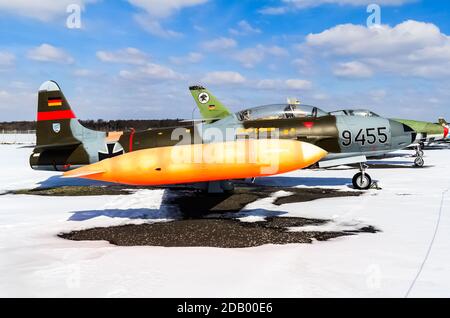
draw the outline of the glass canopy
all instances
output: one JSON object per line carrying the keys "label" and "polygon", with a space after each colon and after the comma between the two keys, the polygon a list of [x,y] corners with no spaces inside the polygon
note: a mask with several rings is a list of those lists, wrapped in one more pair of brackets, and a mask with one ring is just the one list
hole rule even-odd
{"label": "glass canopy", "polygon": [[304,105],[286,104],[275,104],[269,105],[261,106],[244,110],[236,113],[238,120],[243,121],[253,120],[270,119],[302,118],[309,117],[319,117],[329,115],[325,111],[313,106]]}
{"label": "glass canopy", "polygon": [[342,110],[330,112],[330,115],[339,116],[339,115],[347,116],[351,116],[370,117],[380,117],[379,115],[369,110],[363,109],[358,109],[350,110],[352,109],[348,109],[346,110]]}

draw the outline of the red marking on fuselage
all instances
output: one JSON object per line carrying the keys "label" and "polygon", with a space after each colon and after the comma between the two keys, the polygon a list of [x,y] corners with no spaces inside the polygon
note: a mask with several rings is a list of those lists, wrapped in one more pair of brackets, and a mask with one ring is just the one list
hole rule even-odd
{"label": "red marking on fuselage", "polygon": [[131,128],[131,131],[129,141],[129,152],[132,152],[133,148],[133,138],[135,133],[135,129],[133,128]]}
{"label": "red marking on fuselage", "polygon": [[304,122],[303,124],[305,125],[303,126],[307,128],[310,129],[314,126],[314,122]]}
{"label": "red marking on fuselage", "polygon": [[444,138],[448,138],[447,137],[449,134],[449,128],[448,127],[444,127]]}
{"label": "red marking on fuselage", "polygon": [[71,119],[76,118],[75,114],[70,110],[62,110],[60,111],[38,112],[37,117],[37,121],[54,120]]}

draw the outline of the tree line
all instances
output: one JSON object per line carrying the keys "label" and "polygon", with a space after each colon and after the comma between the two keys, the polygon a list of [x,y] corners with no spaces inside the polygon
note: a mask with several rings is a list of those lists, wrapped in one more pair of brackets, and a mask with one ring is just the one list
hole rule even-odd
{"label": "tree line", "polygon": [[[151,128],[172,127],[176,127],[188,124],[187,123],[179,119],[144,120],[107,120],[100,119],[96,120],[80,120],[80,122],[84,127],[95,130],[102,131],[118,131],[134,129],[137,130],[145,130]],[[14,121],[12,122],[0,122],[0,131],[21,131],[36,130],[36,121]]]}

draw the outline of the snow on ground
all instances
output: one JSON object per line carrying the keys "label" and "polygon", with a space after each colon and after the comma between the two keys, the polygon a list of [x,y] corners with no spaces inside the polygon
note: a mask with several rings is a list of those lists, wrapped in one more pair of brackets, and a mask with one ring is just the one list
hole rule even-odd
{"label": "snow on ground", "polygon": [[0,144],[35,144],[36,142],[36,134],[34,133],[17,133],[12,132],[8,133],[0,133]]}
{"label": "snow on ground", "polygon": [[[131,195],[80,197],[61,197],[0,194],[0,296],[122,297],[134,296],[161,297],[404,297],[416,276],[429,248],[437,223],[442,199],[443,207],[437,234],[428,259],[409,296],[450,297],[450,193],[442,193],[450,188],[450,149],[427,151],[425,160],[429,167],[422,169],[373,169],[369,171],[373,178],[380,181],[383,190],[371,190],[361,197],[333,198],[274,206],[270,198],[251,203],[246,209],[250,217],[260,208],[289,216],[332,219],[331,223],[317,227],[305,226],[305,230],[330,230],[350,228],[362,224],[372,225],[383,231],[376,234],[363,234],[310,244],[272,245],[241,249],[140,247],[117,247],[104,242],[78,242],[61,239],[56,236],[59,232],[92,227],[131,223],[163,221],[175,217],[177,212],[160,206],[164,190],[140,190]],[[32,171],[27,160],[32,149],[11,145],[0,145],[0,193],[13,189],[82,183],[86,181],[60,179],[57,173]],[[347,169],[324,170],[305,170],[258,180],[259,184],[326,187],[348,190],[355,170]],[[404,163],[413,159],[400,157],[385,160]]]}

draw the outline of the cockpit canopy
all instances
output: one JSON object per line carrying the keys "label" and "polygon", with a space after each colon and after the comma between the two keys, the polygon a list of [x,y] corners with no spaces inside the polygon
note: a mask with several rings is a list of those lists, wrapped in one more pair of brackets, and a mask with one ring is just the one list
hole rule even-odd
{"label": "cockpit canopy", "polygon": [[310,117],[319,117],[329,115],[325,111],[313,106],[304,105],[288,104],[275,104],[269,105],[261,106],[244,110],[236,113],[238,120],[243,121],[253,120],[274,119],[301,118]]}
{"label": "cockpit canopy", "polygon": [[356,109],[350,110],[352,109],[348,109],[346,110],[342,110],[330,112],[330,115],[337,116],[350,116],[369,117],[380,117],[379,115],[369,110],[361,109]]}

